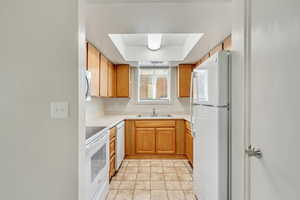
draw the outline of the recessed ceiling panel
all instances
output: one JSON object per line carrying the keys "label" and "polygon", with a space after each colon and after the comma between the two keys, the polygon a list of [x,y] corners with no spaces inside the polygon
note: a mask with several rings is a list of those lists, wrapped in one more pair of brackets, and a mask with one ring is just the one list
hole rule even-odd
{"label": "recessed ceiling panel", "polygon": [[177,33],[168,33],[162,34],[161,41],[161,47],[157,50],[153,51],[148,48],[148,33],[143,34],[109,34],[110,38],[120,53],[125,61],[130,62],[153,61],[171,61],[169,62],[178,61],[183,61],[192,49],[198,42],[204,34],[202,33],[183,33],[185,34]]}

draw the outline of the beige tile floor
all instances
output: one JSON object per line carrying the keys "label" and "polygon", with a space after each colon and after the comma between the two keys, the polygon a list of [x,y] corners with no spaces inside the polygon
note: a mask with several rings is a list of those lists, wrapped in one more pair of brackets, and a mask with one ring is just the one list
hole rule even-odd
{"label": "beige tile floor", "polygon": [[186,160],[124,160],[120,169],[116,175],[113,178],[110,184],[110,190],[106,200],[196,200],[192,191],[192,169]]}

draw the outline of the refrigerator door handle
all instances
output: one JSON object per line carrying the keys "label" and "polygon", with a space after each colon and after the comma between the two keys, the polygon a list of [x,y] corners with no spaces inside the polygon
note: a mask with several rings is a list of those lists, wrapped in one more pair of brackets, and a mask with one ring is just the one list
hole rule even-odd
{"label": "refrigerator door handle", "polygon": [[195,72],[192,72],[191,75],[191,79],[190,94],[190,111],[191,119],[190,117],[191,121],[190,123],[191,125],[191,133],[194,138],[195,136],[193,125],[194,121],[193,123],[193,109],[194,95],[193,91],[194,83],[194,78]]}

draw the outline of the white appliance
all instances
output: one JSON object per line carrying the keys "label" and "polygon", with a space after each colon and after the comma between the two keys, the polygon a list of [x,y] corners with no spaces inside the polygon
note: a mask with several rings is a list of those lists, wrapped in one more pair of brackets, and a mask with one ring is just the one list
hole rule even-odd
{"label": "white appliance", "polygon": [[228,197],[229,186],[228,177],[228,141],[229,133],[228,129],[229,119],[229,52],[221,52],[214,55],[201,65],[194,70],[192,76],[191,100],[192,122],[192,131],[194,138],[193,185],[193,189],[198,199],[205,200],[229,200]]}
{"label": "white appliance", "polygon": [[108,192],[109,184],[109,133],[106,129],[99,132],[87,140],[86,149],[86,158],[87,180],[88,196],[88,200],[96,200],[105,199]]}
{"label": "white appliance", "polygon": [[125,155],[125,140],[124,121],[121,121],[117,126],[116,144],[116,170],[118,170],[120,168],[121,164],[124,159]]}

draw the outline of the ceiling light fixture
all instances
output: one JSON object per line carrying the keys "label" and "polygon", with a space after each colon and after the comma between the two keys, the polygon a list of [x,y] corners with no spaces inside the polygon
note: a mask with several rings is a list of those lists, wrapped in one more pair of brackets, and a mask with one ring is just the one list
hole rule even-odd
{"label": "ceiling light fixture", "polygon": [[162,34],[148,34],[148,48],[153,51],[158,50],[161,48]]}

